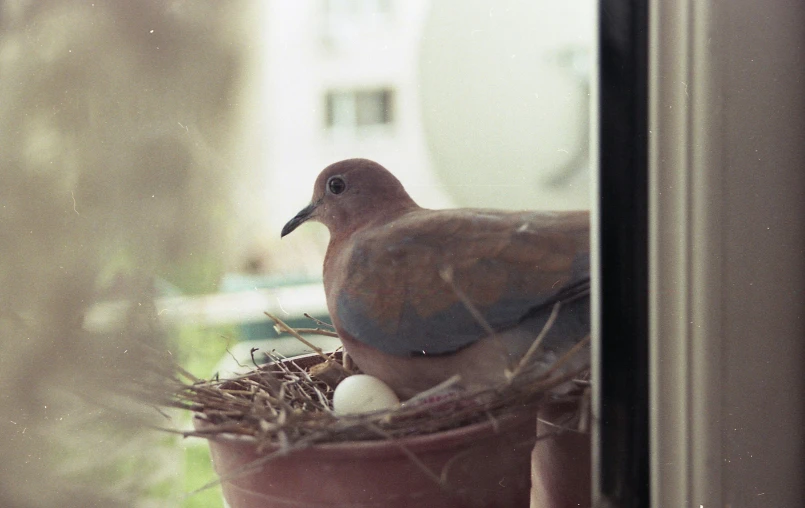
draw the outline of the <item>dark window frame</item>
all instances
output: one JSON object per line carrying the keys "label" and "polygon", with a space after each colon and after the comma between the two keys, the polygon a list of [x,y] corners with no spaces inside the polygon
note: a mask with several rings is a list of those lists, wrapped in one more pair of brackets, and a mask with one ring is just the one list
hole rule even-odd
{"label": "dark window frame", "polygon": [[599,4],[599,195],[598,210],[600,225],[598,291],[600,306],[598,329],[598,393],[596,408],[599,419],[594,441],[594,489],[600,506],[626,508],[650,506],[649,442],[648,235],[648,7],[646,0],[602,0]]}

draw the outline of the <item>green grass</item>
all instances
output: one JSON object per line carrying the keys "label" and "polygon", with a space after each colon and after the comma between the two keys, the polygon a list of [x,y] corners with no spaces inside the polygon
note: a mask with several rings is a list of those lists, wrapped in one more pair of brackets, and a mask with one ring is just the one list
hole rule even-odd
{"label": "green grass", "polygon": [[228,346],[237,343],[240,339],[240,333],[237,326],[205,327],[186,325],[178,328],[172,341],[174,345],[174,359],[185,369],[199,378],[210,379],[214,374],[213,370],[218,362],[226,353]]}
{"label": "green grass", "polygon": [[[174,340],[176,360],[188,371],[199,378],[209,379],[213,374],[213,370],[218,361],[225,355],[228,344],[236,342],[240,335],[236,326],[207,328],[186,325],[177,329]],[[209,448],[204,440],[190,438],[179,443],[184,447],[183,489],[185,493],[191,493],[217,480],[210,457]],[[224,505],[220,484],[183,498],[182,508],[220,508]],[[183,426],[188,428],[191,415],[187,413]]]}
{"label": "green grass", "polygon": [[209,449],[206,442],[198,443],[187,442],[185,449],[184,492],[188,493],[196,492],[185,498],[182,504],[182,508],[223,508],[223,500],[221,488],[219,484],[201,491],[195,492],[209,483],[217,480],[210,458]]}

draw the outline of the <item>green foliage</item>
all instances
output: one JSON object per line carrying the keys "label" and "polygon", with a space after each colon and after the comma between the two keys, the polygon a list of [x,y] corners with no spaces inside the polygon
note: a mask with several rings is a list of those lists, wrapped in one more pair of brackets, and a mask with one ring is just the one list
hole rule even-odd
{"label": "green foliage", "polygon": [[[177,328],[174,332],[172,340],[174,347],[173,353],[177,362],[184,368],[197,377],[208,379],[214,374],[215,365],[226,353],[228,345],[236,342],[240,336],[237,326],[206,327],[186,325]],[[183,456],[184,460],[182,471],[183,477],[182,489],[184,494],[193,493],[183,499],[182,508],[217,508],[223,506],[223,499],[220,485],[216,485],[199,492],[194,492],[217,480],[211,461],[207,441],[196,438],[189,438],[178,444],[184,448]],[[189,427],[191,415],[186,413],[181,416],[183,427]]]}
{"label": "green foliage", "polygon": [[177,328],[171,341],[175,350],[170,350],[175,357],[175,361],[195,376],[206,379],[214,375],[214,367],[226,353],[228,346],[239,341],[240,333],[236,325],[213,327],[205,327],[190,325],[185,325]]}
{"label": "green foliage", "polygon": [[165,269],[165,280],[180,289],[182,293],[187,295],[211,293],[216,291],[220,279],[224,271],[223,262],[212,254],[207,254],[190,256],[179,262],[173,263]]}
{"label": "green foliage", "polygon": [[195,438],[186,442],[184,459],[185,460],[183,489],[185,493],[195,492],[195,493],[185,498],[182,504],[182,508],[219,508],[223,506],[223,500],[221,488],[219,484],[209,488],[196,492],[197,490],[218,479],[214,471],[210,457],[209,449],[205,441]]}

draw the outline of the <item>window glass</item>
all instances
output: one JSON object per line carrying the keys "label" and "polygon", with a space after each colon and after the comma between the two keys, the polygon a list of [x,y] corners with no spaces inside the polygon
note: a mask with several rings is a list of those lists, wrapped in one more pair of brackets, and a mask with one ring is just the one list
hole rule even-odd
{"label": "window glass", "polygon": [[[281,240],[282,227],[310,202],[315,178],[326,165],[355,156],[375,160],[392,171],[417,203],[428,209],[585,210],[590,207],[590,102],[595,6],[594,1],[334,0],[195,2],[10,0],[0,3],[0,380],[5,388],[0,404],[6,438],[0,441],[0,457],[16,474],[0,488],[0,506],[224,506],[206,441],[152,429],[190,429],[190,411],[164,407],[165,395],[151,383],[159,369],[173,362],[195,379],[223,378],[253,367],[271,351],[290,356],[311,352],[310,345],[276,331],[264,312],[276,314],[294,328],[316,327],[308,317],[330,321],[321,272],[330,236],[323,226],[308,224]],[[312,343],[330,351],[340,344],[334,337],[310,336]]]}

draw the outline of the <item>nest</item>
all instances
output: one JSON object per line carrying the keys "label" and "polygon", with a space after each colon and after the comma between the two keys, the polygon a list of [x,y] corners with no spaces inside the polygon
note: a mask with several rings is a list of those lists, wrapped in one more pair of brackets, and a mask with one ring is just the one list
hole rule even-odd
{"label": "nest", "polygon": [[[587,369],[565,373],[562,368],[588,344],[589,336],[577,344],[545,372],[535,375],[528,367],[530,357],[535,353],[558,311],[557,306],[552,317],[522,360],[509,374],[507,381],[479,392],[457,394],[451,387],[460,380],[453,378],[393,409],[357,415],[336,415],[332,409],[333,388],[341,378],[358,372],[341,352],[326,354],[319,350],[313,355],[316,365],[311,366],[309,357],[304,362],[267,353],[269,364],[259,365],[252,355],[255,368],[249,373],[227,380],[200,380],[176,366],[163,404],[192,411],[203,423],[184,435],[213,439],[225,435],[247,436],[255,442],[259,450],[286,451],[315,444],[400,438],[435,433],[489,420],[495,422],[509,414],[537,408],[546,401],[565,403],[574,408],[564,421],[551,423],[557,430],[568,429],[586,432],[589,403]],[[298,332],[335,335],[323,328],[294,330],[275,317],[269,315],[276,323],[278,330],[292,334],[312,347]],[[571,382],[575,388],[561,397],[548,396],[551,389]]]}

